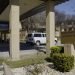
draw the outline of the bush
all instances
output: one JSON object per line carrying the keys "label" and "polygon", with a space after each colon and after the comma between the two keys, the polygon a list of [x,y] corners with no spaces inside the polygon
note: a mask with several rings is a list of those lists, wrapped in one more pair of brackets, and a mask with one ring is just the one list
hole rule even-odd
{"label": "bush", "polygon": [[62,46],[54,46],[50,48],[51,52],[50,56],[51,54],[51,58],[52,57],[54,53],[64,53],[64,47]]}
{"label": "bush", "polygon": [[62,72],[67,72],[71,70],[74,66],[74,56],[67,56],[64,54],[56,53],[58,54],[53,54],[53,59],[54,67],[58,70]]}
{"label": "bush", "polygon": [[51,58],[52,57],[54,53],[60,53],[61,49],[60,51],[60,47],[56,46],[54,46],[50,48],[51,52],[50,56],[51,54]]}
{"label": "bush", "polygon": [[60,49],[60,53],[64,53],[64,47],[62,46],[58,46]]}

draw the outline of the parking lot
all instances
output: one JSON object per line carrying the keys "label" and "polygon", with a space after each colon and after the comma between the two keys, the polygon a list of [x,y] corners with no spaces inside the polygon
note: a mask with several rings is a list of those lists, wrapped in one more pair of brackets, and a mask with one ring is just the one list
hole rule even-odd
{"label": "parking lot", "polygon": [[[20,48],[21,52],[23,50],[35,50],[33,49],[37,50],[40,50],[45,49],[45,45],[42,45],[38,46],[28,43],[20,43]],[[10,48],[9,43],[0,43],[0,52],[5,52],[10,50]]]}

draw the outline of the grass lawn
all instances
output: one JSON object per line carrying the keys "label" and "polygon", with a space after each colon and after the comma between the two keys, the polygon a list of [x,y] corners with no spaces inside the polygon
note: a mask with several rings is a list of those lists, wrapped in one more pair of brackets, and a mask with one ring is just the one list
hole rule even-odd
{"label": "grass lawn", "polygon": [[24,58],[18,61],[11,61],[6,59],[0,58],[0,64],[4,63],[3,62],[10,66],[11,68],[15,68],[22,67],[30,65],[43,63],[45,62],[45,58],[49,56],[45,54],[39,54],[37,55],[32,56],[34,57],[26,58],[24,60]]}

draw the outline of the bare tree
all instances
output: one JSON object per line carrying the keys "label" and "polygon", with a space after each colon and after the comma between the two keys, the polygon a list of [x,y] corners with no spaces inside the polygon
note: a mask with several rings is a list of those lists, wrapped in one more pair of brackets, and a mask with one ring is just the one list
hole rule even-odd
{"label": "bare tree", "polygon": [[[25,19],[23,23],[22,23],[24,30],[25,28],[28,32],[31,31],[35,30],[40,26],[46,26],[46,12],[45,11],[41,13],[39,13],[37,14]],[[64,12],[60,12],[56,10],[55,9],[55,13],[56,17],[55,15],[56,19],[55,17],[56,21],[56,26],[64,25],[65,26],[73,24],[75,24],[75,15],[64,14],[66,13]]]}

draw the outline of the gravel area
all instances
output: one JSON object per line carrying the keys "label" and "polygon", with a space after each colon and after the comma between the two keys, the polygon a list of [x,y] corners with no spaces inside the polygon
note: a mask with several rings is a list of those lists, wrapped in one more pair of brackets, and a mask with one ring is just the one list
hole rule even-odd
{"label": "gravel area", "polygon": [[[34,69],[37,69],[36,73],[38,71],[40,71],[38,75],[75,75],[75,68],[70,71],[70,72],[64,72],[65,73],[57,71],[57,70],[53,69],[53,64],[52,63],[49,63],[49,64],[40,64],[40,65],[35,65],[33,66],[33,65],[22,67],[21,68],[15,68],[15,69],[12,69],[10,70],[7,67],[8,71],[11,71],[14,75],[37,75],[37,74],[32,74],[35,70]],[[0,71],[0,75],[3,75],[3,71]],[[38,68],[40,68],[38,69]],[[40,69],[40,70],[39,69]]]}
{"label": "gravel area", "polygon": [[54,69],[53,68],[53,64],[51,63],[52,64],[42,65],[43,66],[42,69],[43,67],[43,72],[40,74],[38,75],[75,75],[75,68],[73,69],[69,72],[64,72],[64,73],[56,70]]}

